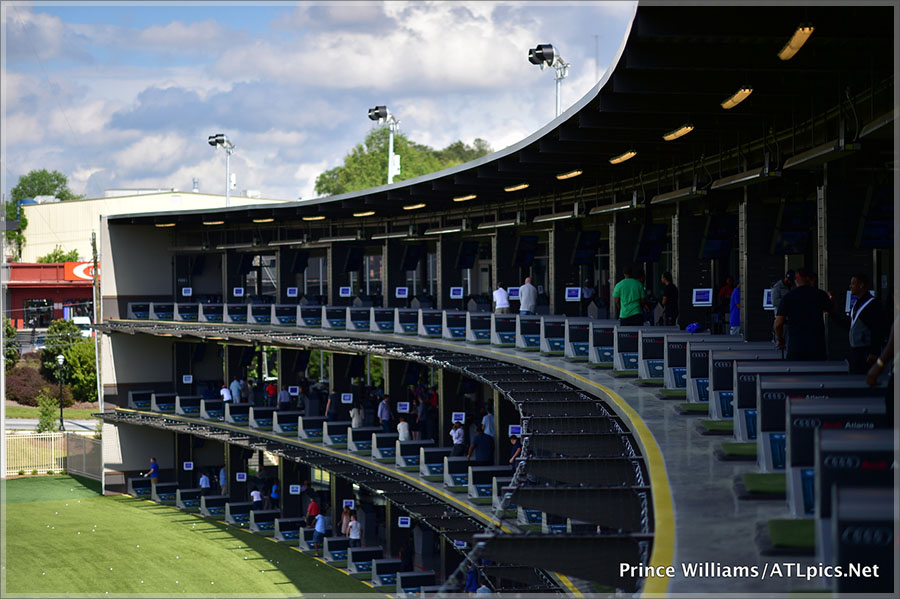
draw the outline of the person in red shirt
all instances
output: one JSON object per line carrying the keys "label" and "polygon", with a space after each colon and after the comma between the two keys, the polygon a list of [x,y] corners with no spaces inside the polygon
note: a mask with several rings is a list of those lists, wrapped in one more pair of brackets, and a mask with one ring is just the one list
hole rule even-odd
{"label": "person in red shirt", "polygon": [[312,524],[315,520],[315,518],[320,512],[320,507],[315,497],[313,497],[308,505],[306,517],[307,521],[307,527],[312,526]]}
{"label": "person in red shirt", "polygon": [[269,382],[265,388],[266,394],[266,407],[272,407],[275,405],[275,401],[277,393],[277,387],[274,382]]}

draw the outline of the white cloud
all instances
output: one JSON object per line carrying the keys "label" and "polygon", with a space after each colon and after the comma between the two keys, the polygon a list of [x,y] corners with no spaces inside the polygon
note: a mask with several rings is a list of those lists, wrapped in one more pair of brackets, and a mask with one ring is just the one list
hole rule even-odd
{"label": "white cloud", "polygon": [[328,163],[324,161],[300,164],[294,172],[293,178],[300,183],[300,187],[297,196],[306,199],[311,199],[319,196],[315,191],[315,180],[318,175],[329,168]]}
{"label": "white cloud", "polygon": [[114,155],[113,159],[116,165],[127,173],[131,171],[145,172],[149,171],[158,172],[170,169],[183,161],[184,156],[189,148],[189,141],[176,133],[166,133],[142,138]]}

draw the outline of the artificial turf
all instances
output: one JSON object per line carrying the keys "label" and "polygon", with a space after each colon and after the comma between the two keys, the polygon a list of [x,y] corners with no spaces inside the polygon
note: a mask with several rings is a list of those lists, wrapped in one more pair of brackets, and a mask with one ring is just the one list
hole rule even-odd
{"label": "artificial turf", "polygon": [[293,549],[257,535],[169,507],[125,496],[101,496],[78,480],[67,476],[9,479],[5,484],[5,587],[0,593],[94,593],[101,594],[144,593],[156,595],[164,593],[225,593],[241,595],[319,593],[372,593],[372,588]]}

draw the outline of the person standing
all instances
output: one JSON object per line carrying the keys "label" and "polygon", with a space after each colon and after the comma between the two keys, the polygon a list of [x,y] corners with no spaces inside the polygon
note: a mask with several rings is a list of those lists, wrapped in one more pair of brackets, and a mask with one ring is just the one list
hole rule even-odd
{"label": "person standing", "polygon": [[452,449],[451,456],[456,457],[465,455],[466,452],[464,436],[465,438],[465,431],[462,423],[456,421],[453,425],[450,431],[450,435],[452,440]]}
{"label": "person standing", "polygon": [[391,427],[390,423],[391,417],[391,412],[390,408],[389,395],[385,395],[381,402],[378,404],[377,416],[382,427],[385,433],[391,432]]}
{"label": "person standing", "polygon": [[320,550],[324,540],[326,532],[326,517],[320,512],[314,517],[314,527],[313,542],[315,550],[317,556],[321,557],[321,552]]}
{"label": "person standing", "polygon": [[537,292],[536,288],[532,285],[530,276],[527,276],[519,289],[520,309],[520,315],[534,315],[536,310]]}
{"label": "person standing", "polygon": [[677,287],[674,285],[671,273],[667,271],[662,273],[660,279],[664,287],[661,301],[662,311],[658,320],[658,325],[669,326],[674,326],[679,315],[678,292]]}
{"label": "person standing", "polygon": [[150,457],[150,467],[148,471],[144,476],[150,478],[151,486],[151,492],[155,494],[156,485],[158,481],[159,475],[159,466],[157,462],[155,457]]}
{"label": "person standing", "polygon": [[348,536],[350,521],[351,523],[351,511],[349,507],[345,505],[343,508],[341,515],[341,536]]}
{"label": "person standing", "polygon": [[511,449],[509,463],[512,468],[515,469],[515,460],[521,456],[522,452],[522,445],[521,440],[516,436],[514,435],[510,437]]}
{"label": "person standing", "polygon": [[277,407],[282,410],[287,410],[291,408],[291,404],[292,400],[291,396],[289,392],[286,388],[282,388],[278,395],[278,403]]}
{"label": "person standing", "polygon": [[201,490],[201,495],[205,496],[209,495],[211,487],[210,479],[207,473],[203,472],[200,477],[199,482],[199,486]]}
{"label": "person standing", "polygon": [[274,480],[267,499],[267,509],[280,509],[279,501],[280,499],[280,491],[277,479]]}
{"label": "person standing", "polygon": [[276,401],[277,387],[274,381],[270,381],[265,387],[266,398],[265,403],[265,407],[273,407]]}
{"label": "person standing", "polygon": [[220,396],[223,402],[232,402],[232,395],[230,390],[228,386],[223,384],[220,390]]}
{"label": "person standing", "polygon": [[474,438],[467,454],[467,459],[472,460],[473,452],[475,457],[474,465],[479,466],[487,466],[493,464],[493,459],[494,441],[492,437],[485,434],[483,425],[479,425],[478,429],[478,433]]}
{"label": "person standing", "polygon": [[311,528],[316,519],[321,513],[320,507],[317,501],[315,494],[311,494],[310,502],[307,507],[306,517],[307,519],[307,526]]}
{"label": "person standing", "polygon": [[232,400],[235,404],[241,403],[241,384],[236,374],[232,379],[229,389]]}
{"label": "person standing", "polygon": [[785,273],[784,278],[772,285],[772,304],[776,312],[785,296],[794,288],[794,282],[795,270],[789,270]]}
{"label": "person standing", "polygon": [[849,327],[850,357],[849,355],[850,373],[857,374],[865,374],[876,361],[881,350],[884,339],[884,331],[885,325],[882,311],[878,301],[871,295],[867,276],[861,273],[851,276],[849,287],[851,294],[857,298],[850,311],[849,320],[845,317],[840,318],[841,323]]}
{"label": "person standing", "polygon": [[220,495],[227,495],[227,472],[224,464],[219,471],[219,491]]}
{"label": "person standing", "polygon": [[495,437],[495,428],[494,417],[492,413],[492,408],[489,406],[485,406],[485,414],[482,419],[482,426],[484,433],[492,438]]}
{"label": "person standing", "polygon": [[641,326],[644,321],[643,311],[647,309],[644,286],[637,280],[636,275],[641,274],[633,267],[626,267],[623,271],[623,279],[616,284],[613,290],[616,310],[622,326]]}
{"label": "person standing", "polygon": [[347,530],[347,535],[349,538],[349,546],[352,548],[361,546],[361,525],[358,520],[356,514],[352,513],[350,517],[350,521]]}
{"label": "person standing", "polygon": [[[827,359],[823,313],[833,313],[833,305],[827,294],[811,285],[810,273],[802,268],[797,270],[795,277],[796,288],[784,297],[777,311],[774,326],[777,346],[781,349],[787,349],[785,359],[790,360],[819,361]],[[787,325],[787,343],[785,339],[785,325]]]}
{"label": "person standing", "polygon": [[351,423],[351,428],[359,428],[363,426],[364,412],[360,400],[356,399],[350,411]]}
{"label": "person standing", "polygon": [[736,280],[735,285],[730,298],[729,314],[730,334],[733,335],[741,335],[740,300],[740,281]]}
{"label": "person standing", "polygon": [[252,510],[257,511],[263,509],[263,503],[262,494],[257,487],[254,486],[250,493],[252,504]]}
{"label": "person standing", "polygon": [[406,418],[403,414],[399,416],[399,421],[397,425],[398,441],[410,441],[410,425],[406,422]]}
{"label": "person standing", "polygon": [[240,391],[240,395],[235,397],[235,401],[238,401],[237,397],[240,397],[240,402],[246,404],[250,404],[251,392],[251,388],[245,376],[239,380]]}
{"label": "person standing", "polygon": [[503,288],[502,283],[498,282],[496,288],[493,293],[494,312],[498,314],[505,314],[509,313],[510,306],[507,291]]}

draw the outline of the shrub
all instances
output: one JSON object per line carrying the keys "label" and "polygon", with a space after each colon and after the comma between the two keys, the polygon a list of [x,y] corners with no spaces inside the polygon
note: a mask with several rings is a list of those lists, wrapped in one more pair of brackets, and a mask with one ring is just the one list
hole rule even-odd
{"label": "shrub", "polygon": [[[69,359],[68,352],[72,345],[82,340],[81,331],[72,321],[61,319],[52,322],[48,328],[46,336],[47,340],[46,347],[41,353],[41,374],[51,381],[58,382],[59,367],[56,359],[59,354],[64,355],[67,363]],[[66,382],[68,375],[68,363],[63,366],[63,381]]]}
{"label": "shrub", "polygon": [[49,475],[53,475],[54,473],[54,471],[52,470],[48,470],[46,474]]}
{"label": "shrub", "polygon": [[39,409],[37,431],[38,433],[47,432],[55,432],[57,429],[57,420],[59,412],[59,404],[57,399],[49,395],[46,389],[42,389],[37,398]]}
{"label": "shrub", "polygon": [[36,470],[32,470],[31,474],[34,475],[38,475],[38,471]]}
{"label": "shrub", "polygon": [[[46,390],[47,394],[58,399],[58,387],[41,376],[37,368],[26,366],[18,366],[7,373],[6,382],[6,399],[28,406],[37,406],[37,399],[41,390]],[[71,406],[73,402],[71,389],[63,385],[63,406]]]}
{"label": "shrub", "polygon": [[23,470],[19,470],[18,473],[19,476],[23,476],[25,475],[25,471]]}
{"label": "shrub", "polygon": [[66,381],[72,386],[73,396],[82,402],[97,402],[97,387],[95,352],[93,340],[77,342],[69,347],[66,353]]}

